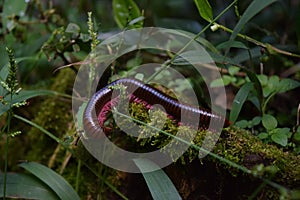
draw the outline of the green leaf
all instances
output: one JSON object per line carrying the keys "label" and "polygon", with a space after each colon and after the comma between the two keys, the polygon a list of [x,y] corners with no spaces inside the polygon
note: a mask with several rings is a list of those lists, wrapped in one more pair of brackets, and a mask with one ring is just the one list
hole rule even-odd
{"label": "green leaf", "polygon": [[300,82],[292,79],[283,79],[279,82],[277,91],[280,93],[286,92],[294,89],[300,86]]}
{"label": "green leaf", "polygon": [[279,87],[279,82],[280,80],[278,76],[274,75],[273,77],[272,75],[269,79],[265,88],[263,88],[263,93],[264,97],[268,97],[271,93],[273,93],[277,91]]}
{"label": "green leaf", "polygon": [[87,105],[87,102],[84,102],[79,108],[78,112],[76,114],[76,120],[75,120],[77,125],[76,128],[77,126],[79,130],[83,130],[83,126],[82,126],[83,124],[84,112]]}
{"label": "green leaf", "polygon": [[237,126],[241,128],[247,128],[249,123],[247,120],[242,120],[238,121],[234,124]]}
{"label": "green leaf", "polygon": [[264,133],[260,133],[258,136],[258,138],[263,139],[269,138],[268,137],[269,135],[267,133],[263,132]]}
{"label": "green leaf", "polygon": [[262,10],[268,6],[276,1],[277,0],[254,0],[247,8],[243,14],[239,21],[235,27],[232,34],[230,38],[230,40],[234,40],[239,32],[243,29],[244,25],[252,18]]}
{"label": "green leaf", "polygon": [[202,18],[209,22],[211,22],[213,19],[213,15],[211,6],[207,0],[194,0],[194,2],[196,5],[199,13]]}
{"label": "green leaf", "polygon": [[[154,200],[177,200],[181,199],[181,198],[178,192],[172,182],[162,169],[161,169],[154,163],[149,160],[140,158],[141,159],[134,159],[135,163],[142,173],[145,180],[149,189]],[[153,169],[157,169],[156,171],[152,171]]]}
{"label": "green leaf", "polygon": [[300,141],[300,126],[298,127],[293,139],[298,140],[296,141]]}
{"label": "green leaf", "polygon": [[263,132],[264,133],[260,133],[258,136],[258,138],[262,140],[268,138],[269,136],[267,133]]}
{"label": "green leaf", "polygon": [[242,70],[246,72],[248,77],[249,77],[250,81],[254,84],[255,92],[256,90],[258,101],[259,99],[260,106],[264,105],[263,104],[264,98],[263,94],[263,90],[261,84],[258,79],[256,74],[249,70],[245,68],[242,68]]}
{"label": "green leaf", "polygon": [[251,120],[248,122],[248,128],[251,128],[257,125],[261,122],[261,118],[262,117],[259,116],[255,117]]}
{"label": "green leaf", "polygon": [[232,107],[230,114],[229,120],[233,123],[235,122],[238,117],[239,114],[244,103],[247,98],[250,91],[253,87],[253,84],[251,83],[245,83],[240,89],[236,95],[236,96],[233,102]]}
{"label": "green leaf", "polygon": [[53,190],[57,195],[60,199],[69,200],[80,200],[80,198],[78,195],[68,182],[61,176],[49,168],[43,165],[33,162],[25,162],[18,165],[24,168],[38,178]]}
{"label": "green leaf", "polygon": [[275,119],[272,115],[266,114],[264,115],[263,115],[262,119],[262,123],[264,127],[268,130],[272,130],[276,128],[277,127],[277,123],[278,123],[276,119],[276,117]]}
{"label": "green leaf", "polygon": [[225,84],[222,78],[219,78],[214,80],[210,83],[210,87],[218,87],[225,86]]}
{"label": "green leaf", "polygon": [[236,78],[233,76],[223,75],[222,77],[225,85],[229,85],[231,83],[236,81]]}
{"label": "green leaf", "polygon": [[231,47],[243,49],[248,49],[248,47],[246,45],[241,42],[237,41],[233,41],[229,40],[230,41],[226,41],[220,44],[215,48],[220,49],[226,49]]}
{"label": "green leaf", "polygon": [[80,32],[80,28],[77,24],[73,23],[69,23],[65,31],[66,33],[70,33],[74,36],[71,37],[75,38],[79,36]]}
{"label": "green leaf", "polygon": [[223,75],[222,78],[216,79],[211,82],[210,87],[215,87],[226,86],[230,84],[231,83],[235,83],[237,79],[233,76]]}
{"label": "green leaf", "polygon": [[268,77],[266,75],[262,74],[258,74],[257,77],[259,80],[262,86],[266,86],[268,83]]}
{"label": "green leaf", "polygon": [[[58,196],[45,184],[33,175],[29,175],[13,173],[8,173],[7,175],[6,186],[6,197],[11,198],[33,199],[40,199],[55,200],[59,200]],[[0,173],[0,197],[3,197],[3,193],[4,175],[3,173]]]}
{"label": "green leaf", "polygon": [[274,141],[274,142],[283,146],[286,146],[288,141],[288,138],[289,128],[277,128],[279,129],[275,129],[274,132],[271,137],[272,141]]}
{"label": "green leaf", "polygon": [[255,126],[259,124],[261,122],[262,118],[259,116],[257,116],[253,118],[252,121],[253,125]]}
{"label": "green leaf", "polygon": [[229,74],[232,76],[233,76],[240,71],[240,68],[235,66],[230,66],[228,69]]}
{"label": "green leaf", "polygon": [[[53,95],[58,94],[54,91],[48,90],[21,90],[19,94],[18,95],[14,95],[12,101],[13,104],[24,101],[30,98],[38,96],[49,95]],[[0,116],[8,110],[9,110],[9,105],[2,105],[0,108]],[[10,99],[7,97],[3,98],[7,101]]]}
{"label": "green leaf", "polygon": [[114,18],[118,26],[123,29],[127,27],[132,28],[140,28],[143,26],[143,22],[140,17],[142,17],[142,16],[138,7],[134,1],[132,0],[113,0],[112,4],[114,13]]}

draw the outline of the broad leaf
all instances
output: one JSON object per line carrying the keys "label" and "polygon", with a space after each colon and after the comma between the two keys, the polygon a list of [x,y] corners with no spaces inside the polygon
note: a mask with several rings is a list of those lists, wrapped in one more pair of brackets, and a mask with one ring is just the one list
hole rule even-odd
{"label": "broad leaf", "polygon": [[288,142],[288,138],[289,128],[279,128],[274,130],[276,132],[274,133],[273,133],[271,137],[272,141],[274,141],[274,142],[283,146],[286,146]]}
{"label": "broad leaf", "polygon": [[80,198],[78,195],[68,182],[61,176],[49,168],[43,165],[33,162],[25,162],[20,164],[20,166],[24,168],[38,178],[53,190],[60,199],[69,200],[80,200]]}
{"label": "broad leaf", "polygon": [[276,119],[276,117],[275,119],[272,115],[266,114],[264,115],[263,115],[262,119],[262,123],[264,127],[268,130],[272,130],[276,128],[277,127],[277,123],[278,123]]}
{"label": "broad leaf", "polygon": [[[35,199],[36,199],[59,200],[58,196],[45,184],[37,178],[35,176],[31,175],[12,173],[8,173],[7,175],[6,186],[6,192],[5,196],[9,198]],[[0,197],[3,197],[4,193],[3,194],[4,174],[0,172]]]}
{"label": "broad leaf", "polygon": [[279,87],[278,92],[281,93],[286,92],[294,89],[298,87],[300,87],[300,82],[292,79],[283,79],[279,82],[278,89]]}
{"label": "broad leaf", "polygon": [[80,33],[80,28],[77,24],[73,23],[69,23],[67,26],[67,27],[65,31],[66,33],[70,33],[74,36],[71,37],[75,37],[74,38],[78,36]]}

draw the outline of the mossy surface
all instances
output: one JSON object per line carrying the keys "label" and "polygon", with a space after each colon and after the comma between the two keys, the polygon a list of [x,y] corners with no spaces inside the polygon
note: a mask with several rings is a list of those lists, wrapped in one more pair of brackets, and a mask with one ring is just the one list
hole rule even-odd
{"label": "mossy surface", "polygon": [[[73,120],[71,110],[71,99],[67,99],[59,96],[50,96],[45,98],[45,100],[35,107],[36,109],[35,111],[36,115],[32,121],[45,129],[59,138],[63,138],[68,132],[72,127]],[[32,143],[31,148],[27,155],[27,160],[47,161],[52,154],[53,154],[53,150],[58,144],[53,140],[36,128],[32,128],[28,134]],[[74,72],[70,70],[61,70],[53,80],[53,83],[49,89],[63,94],[67,94],[71,95],[72,87],[75,76]]]}
{"label": "mossy surface", "polygon": [[[237,164],[248,168],[258,175],[267,178],[291,189],[296,188],[300,189],[300,156],[287,151],[284,151],[276,146],[265,144],[247,131],[234,127],[230,127],[223,130],[221,136],[211,152]],[[131,180],[129,174],[118,172],[104,166],[92,157],[79,142],[78,147],[70,146],[76,151],[76,157],[82,160],[81,174],[79,178],[80,183],[79,192],[82,196],[94,196],[98,194],[109,197],[117,197],[111,189],[110,190],[104,182],[107,181],[126,194],[130,195],[130,191],[126,192],[126,188],[132,187],[125,181]],[[36,128],[32,128],[26,135],[26,141],[30,143],[25,159],[32,161],[38,161],[47,165],[51,162],[51,167],[57,171],[62,171],[62,175],[74,186],[76,181],[76,175],[78,160],[73,157],[68,157],[67,151],[58,144]],[[73,137],[75,133],[73,118],[71,110],[71,100],[56,96],[48,97],[37,107],[37,114],[32,121],[44,128],[59,138],[63,140],[65,136],[69,136]],[[211,156],[207,156],[199,161],[198,156],[200,152],[191,147],[171,166],[177,166],[167,173],[177,173],[189,174],[189,168],[197,162],[197,169],[192,170],[202,170],[209,175],[212,169],[206,169],[207,166],[214,166],[217,171],[218,180],[224,181],[223,185],[226,185],[226,181],[229,177],[238,184],[240,180],[234,177],[241,177],[253,182],[260,181],[253,176],[245,173]],[[187,141],[199,146],[201,145],[208,132],[204,130],[198,130],[194,138],[190,136],[194,134],[194,130],[187,126],[179,126],[177,122],[160,111],[152,110],[149,117],[146,107],[141,104],[137,103],[130,103],[130,112],[133,117],[138,120],[149,123],[151,126],[158,127],[171,134],[176,134],[180,129],[182,134],[181,137]],[[137,152],[141,152],[153,150],[160,148],[164,151],[172,154],[172,148],[166,149],[163,148],[174,139],[169,135],[166,135],[156,130],[138,124],[141,128],[140,137],[136,138],[131,137],[121,134],[119,129],[114,129],[110,134],[116,135],[124,138],[115,140],[119,146],[129,150],[133,149]],[[71,94],[75,74],[70,70],[63,70],[53,79],[53,84],[50,89],[65,94]],[[197,175],[197,173],[193,176],[190,174],[191,181],[188,176],[186,181],[179,180],[179,190],[183,193],[188,191],[191,196],[194,191],[187,189],[187,184],[191,184],[196,191],[199,185],[197,181],[193,181]],[[277,190],[268,186],[260,193],[265,197],[269,196],[276,197],[279,195]],[[123,119],[118,123],[129,124],[133,124],[129,119]],[[268,171],[268,166],[275,166],[276,173]],[[257,170],[257,166],[264,165],[263,170]],[[217,138],[212,138],[207,142],[213,142]],[[176,145],[176,140],[170,145]],[[217,187],[225,189],[222,185]],[[179,155],[174,154],[174,159]],[[67,166],[63,165],[67,162]],[[98,173],[98,177],[94,175]]]}
{"label": "mossy surface", "polygon": [[[261,178],[265,178],[290,189],[300,189],[300,155],[297,155],[289,151],[285,151],[281,148],[275,145],[267,144],[263,143],[260,139],[253,135],[248,131],[233,126],[228,128],[224,129],[214,148],[212,149],[212,153],[238,165],[246,171],[243,171],[221,160],[208,155],[199,162],[215,163],[215,166],[221,167],[234,177],[241,177],[248,179],[251,181],[261,181]],[[218,138],[214,138],[214,134],[211,134],[212,138],[206,138],[209,131],[203,130],[198,130],[196,135],[192,138],[188,137],[189,134],[193,134],[193,130],[189,127],[184,126],[178,128],[174,120],[168,119],[165,121],[158,111],[150,123],[150,125],[155,126],[160,120],[166,122],[163,128],[166,132],[176,135],[176,134],[180,128],[187,135],[181,135],[180,137],[191,143],[201,147],[205,137],[207,142],[213,142]],[[152,129],[152,134],[148,127],[142,130],[141,133],[144,137],[146,133],[153,136],[150,138],[143,139],[139,142],[143,146],[151,145],[160,148],[164,151],[164,146],[170,143],[171,137],[159,132],[159,134]],[[191,147],[176,161],[187,166],[191,161],[198,160],[199,151]],[[145,114],[142,114],[143,109],[138,105],[133,104],[131,108],[133,111],[131,116],[141,120],[145,120]],[[280,198],[277,189],[267,186],[261,192],[265,197],[269,196],[273,198]],[[172,154],[172,151],[167,152]]]}
{"label": "mossy surface", "polygon": [[274,166],[273,170],[277,171],[272,179],[279,183],[287,186],[291,188],[300,188],[300,155],[297,155],[292,152],[286,151],[274,145],[269,144],[265,144],[258,138],[252,135],[247,131],[233,127],[227,129],[223,132],[223,136],[217,145],[214,151],[224,158],[231,160],[239,164],[247,167],[251,169],[257,165]]}

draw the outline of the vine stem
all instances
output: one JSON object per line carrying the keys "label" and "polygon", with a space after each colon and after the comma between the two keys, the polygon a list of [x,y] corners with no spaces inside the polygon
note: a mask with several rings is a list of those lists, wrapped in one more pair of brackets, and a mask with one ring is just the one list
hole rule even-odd
{"label": "vine stem", "polygon": [[[279,49],[272,45],[267,43],[263,43],[252,38],[246,35],[238,33],[237,36],[254,44],[264,48],[268,50],[270,52],[268,53],[274,54],[275,52],[281,54],[289,56],[294,57],[300,58],[300,55],[296,54],[286,51]],[[226,27],[222,25],[215,23],[214,24],[214,30],[219,28],[226,32],[231,33],[233,33],[233,30]]]}

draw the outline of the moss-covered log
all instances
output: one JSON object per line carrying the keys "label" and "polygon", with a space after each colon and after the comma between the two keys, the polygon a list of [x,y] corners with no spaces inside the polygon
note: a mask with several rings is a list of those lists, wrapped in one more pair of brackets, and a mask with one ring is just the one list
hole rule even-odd
{"label": "moss-covered log", "polygon": [[[300,155],[296,155],[289,151],[285,151],[277,146],[264,143],[256,137],[252,135],[247,131],[233,127],[224,129],[215,147],[212,152],[217,155],[235,163],[253,170],[252,172],[267,178],[277,183],[290,189],[300,189]],[[199,161],[198,157],[198,152],[192,148],[189,148],[180,160],[186,162],[176,162],[165,169],[184,198],[188,199],[197,193],[198,187],[204,187],[198,182],[213,184],[217,184],[208,179],[212,179],[218,182],[223,181],[223,186],[218,186],[220,190],[227,190],[231,189],[226,185],[228,179],[237,187],[241,184],[247,185],[249,181],[255,185],[254,189],[259,187],[261,180],[256,178],[250,174],[246,174],[223,162],[215,158],[208,156]],[[49,97],[42,103],[38,113],[33,121],[60,137],[74,131],[74,127],[71,110],[71,101],[57,97]],[[50,150],[49,145],[56,146],[57,144],[46,136],[33,128],[30,132],[32,142],[32,149],[29,154],[29,160],[46,160],[53,154],[55,147]],[[146,140],[127,137],[125,135],[126,140],[121,143],[127,147],[140,148],[142,152],[146,148],[152,149],[153,147],[160,148],[170,141],[170,137],[160,134],[156,134],[156,137],[145,139]],[[55,79],[52,89],[62,93],[68,93],[70,94],[74,77],[71,71],[62,71]],[[106,177],[118,187],[126,195],[130,195],[135,192],[130,190],[131,186],[125,182],[132,180],[132,175],[126,174],[119,172],[115,173],[109,172]],[[144,121],[149,121],[147,114],[145,114],[146,109],[141,105],[133,103],[131,109],[132,116],[137,119]],[[77,148],[77,156],[85,161],[101,172],[105,167],[99,164],[95,165],[96,161],[87,159],[87,155],[82,148]],[[260,192],[263,197],[270,197],[278,196],[278,191],[269,186]],[[164,127],[164,131],[176,133],[177,128],[177,124],[170,119]],[[93,190],[92,194],[97,193],[95,185],[87,183],[93,180],[87,176],[80,179],[88,186],[85,188]],[[203,131],[198,131],[198,135],[194,138],[193,142],[197,145],[201,146],[201,142],[207,132]],[[74,181],[75,165],[71,169],[67,170],[69,175],[68,180]],[[145,129],[142,134],[151,134],[150,129]],[[202,176],[202,171],[205,173],[215,177]],[[96,178],[96,182],[101,184],[101,180]],[[243,196],[250,193],[238,193]],[[110,191],[106,195],[113,196]],[[215,195],[221,195],[225,192],[221,192]],[[91,193],[84,190],[84,194]],[[40,159],[42,154],[45,159]],[[126,125],[128,119],[124,119]],[[261,169],[256,166],[264,166]],[[128,192],[124,187],[129,189]],[[218,196],[210,196],[214,198]]]}

